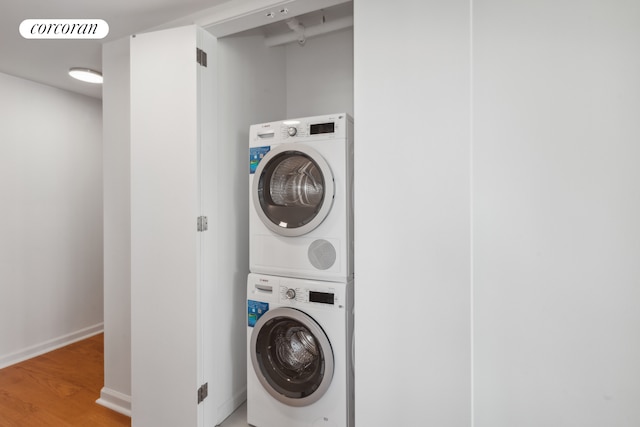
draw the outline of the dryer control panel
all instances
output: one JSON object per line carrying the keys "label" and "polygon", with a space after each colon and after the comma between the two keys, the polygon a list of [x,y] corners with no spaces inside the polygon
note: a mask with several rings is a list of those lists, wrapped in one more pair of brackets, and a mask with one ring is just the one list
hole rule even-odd
{"label": "dryer control panel", "polygon": [[[283,138],[292,137],[304,137],[318,135],[330,135],[335,134],[340,125],[336,125],[336,120],[329,117],[325,118],[319,118],[329,121],[312,122],[308,121],[294,120],[283,121],[281,128],[281,134]],[[338,117],[338,121],[344,118],[342,117]]]}
{"label": "dryer control panel", "polygon": [[292,142],[296,140],[301,140],[335,138],[344,138],[347,134],[347,122],[352,122],[352,118],[345,113],[337,113],[328,115],[286,120],[252,125],[250,129],[250,146],[257,146],[278,144],[285,141]]}
{"label": "dryer control panel", "polygon": [[304,303],[315,303],[331,305],[335,305],[337,301],[336,294],[329,289],[328,291],[319,291],[301,287],[294,288],[290,288],[286,286],[280,286],[280,301],[284,302],[287,301],[294,301]]}

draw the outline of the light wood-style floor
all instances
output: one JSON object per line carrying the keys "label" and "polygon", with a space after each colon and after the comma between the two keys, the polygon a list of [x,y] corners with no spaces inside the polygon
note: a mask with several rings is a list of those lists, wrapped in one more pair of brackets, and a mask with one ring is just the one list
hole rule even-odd
{"label": "light wood-style floor", "polygon": [[103,384],[103,335],[100,334],[43,355],[0,370],[0,426],[7,427],[131,427],[130,418],[110,410],[95,403]]}

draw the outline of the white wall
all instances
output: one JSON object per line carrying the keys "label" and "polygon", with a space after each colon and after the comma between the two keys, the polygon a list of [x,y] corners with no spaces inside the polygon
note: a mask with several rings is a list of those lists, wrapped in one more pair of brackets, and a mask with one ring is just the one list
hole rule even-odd
{"label": "white wall", "polygon": [[[216,240],[219,246],[217,280],[220,284],[215,291],[213,307],[225,300],[225,309],[215,309],[211,315],[214,325],[230,324],[226,318],[232,317],[231,327],[226,328],[215,326],[215,354],[228,354],[236,360],[244,361],[246,352],[246,286],[249,269],[249,237],[248,233],[249,185],[248,150],[249,126],[254,123],[280,119],[285,113],[285,47],[266,48],[262,37],[245,35],[218,39],[217,58],[210,58],[209,65],[217,67],[217,118],[211,118],[217,125],[217,157],[224,160],[217,163],[218,186],[216,190],[217,222],[221,225],[216,228]],[[243,392],[238,404],[246,400],[246,363],[217,362],[224,358],[218,357],[213,376],[217,385],[230,388],[239,382],[243,384]],[[209,394],[218,392],[210,386]]]}
{"label": "white wall", "polygon": [[104,163],[103,185],[104,191],[104,344],[104,385],[99,403],[124,414],[130,414],[131,378],[131,233],[130,227],[131,217],[130,194],[130,108],[129,85],[129,37],[103,44],[103,74],[104,78],[103,101],[104,145],[103,149]]}
{"label": "white wall", "polygon": [[[218,80],[220,88],[218,103],[219,107],[221,133],[219,137],[221,141],[232,141],[223,143],[227,148],[232,147],[242,152],[243,167],[247,165],[249,130],[250,124],[282,119],[286,114],[287,91],[286,72],[287,58],[285,46],[266,47],[262,36],[247,33],[218,39],[218,54],[217,65],[219,72]],[[240,191],[248,192],[248,167],[247,169],[246,186]],[[246,206],[240,208],[248,213],[248,203],[249,197],[245,197]],[[232,158],[241,158],[233,154]]]}
{"label": "white wall", "polygon": [[97,332],[102,330],[102,173],[101,106],[98,100],[6,75],[0,73],[0,118],[0,198],[2,205],[0,212],[0,368]]}
{"label": "white wall", "polygon": [[640,426],[640,221],[640,55],[640,2],[623,0],[602,1],[554,0],[515,2],[504,0],[474,1],[474,129],[475,379],[476,427],[549,426]]}
{"label": "white wall", "polygon": [[286,44],[286,83],[287,113],[285,117],[292,118],[346,112],[353,115],[353,28],[343,30],[308,39],[302,47],[297,42]]}
{"label": "white wall", "polygon": [[473,2],[473,22],[470,2],[402,2],[403,20],[385,20],[387,9],[372,2],[355,4],[356,218],[356,418],[359,426],[416,425],[499,427],[526,426],[636,426],[640,424],[640,310],[640,247],[639,138],[640,5],[631,1],[596,2],[562,1],[522,2],[483,0]]}
{"label": "white wall", "polygon": [[354,6],[355,148],[355,312],[356,425],[363,427],[400,426],[406,427],[443,426],[469,426],[471,418],[470,219],[470,38],[469,29],[470,7],[468,0],[397,2],[356,1]]}

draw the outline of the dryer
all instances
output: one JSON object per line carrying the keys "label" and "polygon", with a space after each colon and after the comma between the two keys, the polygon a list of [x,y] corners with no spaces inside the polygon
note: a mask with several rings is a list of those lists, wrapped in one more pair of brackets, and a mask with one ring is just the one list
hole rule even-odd
{"label": "dryer", "polygon": [[250,272],[310,279],[347,282],[353,276],[353,119],[345,113],[278,121],[250,126]]}
{"label": "dryer", "polygon": [[249,424],[256,427],[354,427],[353,314],[353,283],[336,283],[280,277],[252,273],[248,277],[247,308],[248,317],[247,330],[247,416]]}

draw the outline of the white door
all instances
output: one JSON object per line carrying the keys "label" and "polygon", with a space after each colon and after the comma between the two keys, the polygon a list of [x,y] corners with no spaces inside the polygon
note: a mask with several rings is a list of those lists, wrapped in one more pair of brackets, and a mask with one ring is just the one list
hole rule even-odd
{"label": "white door", "polygon": [[[215,211],[215,142],[212,124],[216,117],[209,106],[215,102],[213,68],[204,67],[197,60],[196,47],[215,45],[214,37],[193,26],[131,36],[131,231],[132,423],[133,427],[162,427],[214,425],[217,406],[210,397],[199,403],[198,388],[208,382],[209,396],[221,396],[212,377],[214,329],[212,322],[216,249],[212,231],[198,231],[198,218],[206,216],[209,223],[216,223]],[[208,113],[206,121],[201,118]]]}

